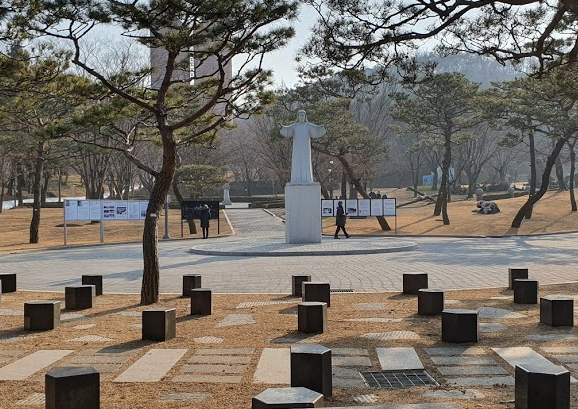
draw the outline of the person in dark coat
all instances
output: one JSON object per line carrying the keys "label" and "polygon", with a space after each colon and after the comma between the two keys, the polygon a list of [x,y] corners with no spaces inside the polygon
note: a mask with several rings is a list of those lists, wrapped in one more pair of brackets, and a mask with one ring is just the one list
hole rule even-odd
{"label": "person in dark coat", "polygon": [[209,234],[209,223],[211,215],[210,216],[210,211],[209,206],[205,204],[201,210],[200,219],[201,229],[202,227],[203,239],[204,239],[208,238]]}
{"label": "person in dark coat", "polygon": [[351,237],[350,236],[346,231],[345,227],[346,221],[346,214],[342,205],[343,203],[344,202],[340,201],[339,200],[336,215],[336,225],[337,227],[334,236],[335,239],[339,239],[338,234],[340,229],[342,230],[346,237],[347,238]]}

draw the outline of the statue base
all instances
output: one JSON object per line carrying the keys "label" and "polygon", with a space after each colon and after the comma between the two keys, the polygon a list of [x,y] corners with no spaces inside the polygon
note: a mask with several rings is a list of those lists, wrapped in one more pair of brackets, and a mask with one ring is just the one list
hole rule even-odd
{"label": "statue base", "polygon": [[288,183],[285,188],[285,213],[286,235],[286,243],[290,244],[313,243],[320,243],[322,238],[321,205],[321,188],[318,182],[300,184],[294,183]]}

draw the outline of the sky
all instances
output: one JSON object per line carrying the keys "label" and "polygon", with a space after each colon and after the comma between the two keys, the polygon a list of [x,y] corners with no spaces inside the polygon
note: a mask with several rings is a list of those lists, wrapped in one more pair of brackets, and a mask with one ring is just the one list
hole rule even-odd
{"label": "sky", "polygon": [[302,5],[300,12],[299,19],[294,25],[296,34],[286,47],[265,56],[264,63],[265,68],[272,69],[274,73],[274,82],[277,87],[284,85],[288,87],[294,86],[298,82],[297,71],[296,73],[297,64],[295,61],[295,56],[300,47],[305,44],[310,35],[310,30],[316,21],[317,15],[315,11]]}

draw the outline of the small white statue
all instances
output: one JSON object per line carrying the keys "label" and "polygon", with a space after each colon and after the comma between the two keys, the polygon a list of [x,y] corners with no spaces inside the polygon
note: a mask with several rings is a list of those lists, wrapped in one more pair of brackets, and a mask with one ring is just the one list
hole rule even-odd
{"label": "small white statue", "polygon": [[230,185],[227,183],[223,185],[224,193],[224,197],[222,203],[224,205],[231,205],[232,203],[231,199],[230,198]]}
{"label": "small white statue", "polygon": [[286,138],[293,138],[291,177],[291,183],[313,183],[313,177],[311,157],[311,138],[319,138],[326,134],[326,128],[322,125],[317,125],[307,122],[306,114],[304,110],[298,110],[298,122],[292,124],[288,126],[282,126],[280,130],[281,135]]}

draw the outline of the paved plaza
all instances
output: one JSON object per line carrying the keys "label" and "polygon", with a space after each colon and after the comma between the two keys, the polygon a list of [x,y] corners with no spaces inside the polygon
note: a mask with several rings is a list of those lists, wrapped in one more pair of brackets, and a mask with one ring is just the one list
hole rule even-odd
{"label": "paved plaza", "polygon": [[[332,288],[368,292],[401,291],[403,272],[421,271],[429,273],[430,286],[451,289],[497,287],[507,286],[507,268],[514,266],[530,268],[530,277],[538,279],[541,285],[547,284],[578,281],[578,234],[564,234],[528,237],[486,238],[400,237],[399,240],[415,242],[418,246],[410,251],[376,254],[353,254],[318,256],[253,257],[191,254],[190,248],[197,245],[208,246],[217,250],[234,242],[280,240],[284,234],[284,226],[281,220],[259,209],[228,209],[227,214],[235,230],[233,236],[203,240],[178,240],[160,241],[159,248],[161,267],[160,289],[165,293],[177,293],[181,291],[181,275],[186,274],[203,274],[203,284],[218,293],[290,293],[291,275],[300,273],[311,274],[314,280],[330,282]],[[81,274],[102,274],[106,282],[106,291],[116,293],[140,293],[142,273],[142,248],[139,243],[130,244],[104,245],[27,252],[0,257],[0,273],[18,273],[18,288],[24,290],[38,290],[61,291],[65,285],[77,283]],[[334,245],[355,247],[356,243],[386,239],[371,237],[354,237],[334,241],[330,237],[323,240],[329,248]]]}

